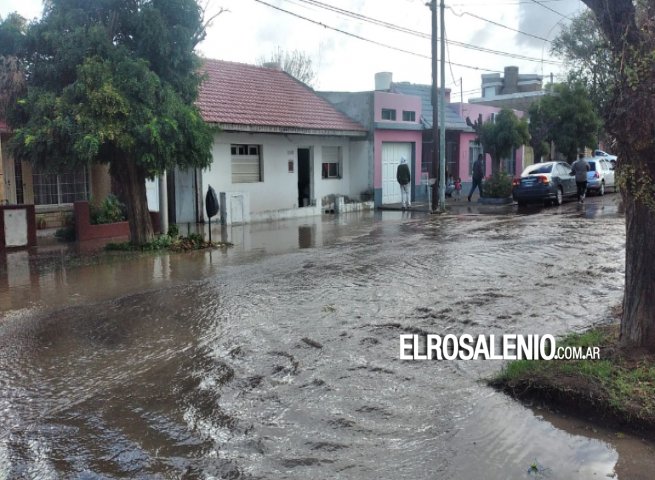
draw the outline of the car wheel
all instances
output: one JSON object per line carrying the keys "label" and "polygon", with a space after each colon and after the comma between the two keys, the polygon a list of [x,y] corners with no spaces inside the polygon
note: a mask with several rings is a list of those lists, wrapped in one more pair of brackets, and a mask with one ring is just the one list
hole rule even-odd
{"label": "car wheel", "polygon": [[554,203],[557,207],[558,206],[562,205],[563,201],[563,191],[561,187],[560,186],[557,190],[556,195],[557,195],[555,200]]}
{"label": "car wheel", "polygon": [[521,208],[526,207],[526,202],[522,202],[520,200],[518,203],[518,207]]}
{"label": "car wheel", "polygon": [[599,188],[598,193],[601,197],[602,196],[605,194],[605,185],[604,181],[602,181]]}

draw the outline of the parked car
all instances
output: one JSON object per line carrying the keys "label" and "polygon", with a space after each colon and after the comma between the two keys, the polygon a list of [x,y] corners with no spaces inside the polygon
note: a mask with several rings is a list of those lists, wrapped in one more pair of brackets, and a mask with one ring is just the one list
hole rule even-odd
{"label": "parked car", "polygon": [[618,156],[610,154],[601,150],[595,150],[593,156],[594,154],[594,157],[602,158],[606,160],[616,162]]}
{"label": "parked car", "polygon": [[552,203],[558,205],[562,204],[565,198],[572,197],[577,195],[577,188],[575,178],[571,173],[571,166],[564,162],[547,162],[532,165],[524,169],[520,178],[514,179],[512,193],[513,199],[517,202],[519,206],[523,206],[529,203]]}
{"label": "parked car", "polygon": [[609,160],[604,159],[600,157],[596,157],[592,158],[585,158],[591,168],[587,175],[587,189],[603,196],[609,187],[616,193],[615,174],[614,167]]}

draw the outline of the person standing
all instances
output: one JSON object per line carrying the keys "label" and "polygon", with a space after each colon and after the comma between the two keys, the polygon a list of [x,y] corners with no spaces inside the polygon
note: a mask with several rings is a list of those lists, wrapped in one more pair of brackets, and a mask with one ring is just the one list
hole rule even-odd
{"label": "person standing", "polygon": [[457,200],[461,199],[460,198],[462,187],[462,182],[460,177],[458,177],[455,182],[454,184],[455,190],[455,195]]}
{"label": "person standing", "polygon": [[573,163],[572,168],[572,173],[575,177],[577,189],[578,202],[582,204],[584,201],[586,195],[587,183],[587,174],[590,170],[590,167],[588,163],[585,159],[583,153],[580,153],[578,160]]}
{"label": "person standing", "polygon": [[479,188],[480,198],[483,195],[482,190],[482,181],[484,177],[484,155],[479,153],[477,160],[473,163],[472,182],[472,186],[470,192],[468,196],[469,203],[473,194],[476,188]]}
{"label": "person standing", "polygon": [[397,169],[397,180],[400,186],[401,194],[401,201],[403,209],[411,207],[411,198],[410,200],[411,191],[410,187],[411,183],[411,173],[405,157],[401,156],[400,163]]}

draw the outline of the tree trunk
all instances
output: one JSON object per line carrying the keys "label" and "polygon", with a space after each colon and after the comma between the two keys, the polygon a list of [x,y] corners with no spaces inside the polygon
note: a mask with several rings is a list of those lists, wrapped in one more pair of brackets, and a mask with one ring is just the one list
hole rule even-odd
{"label": "tree trunk", "polygon": [[500,173],[501,168],[500,163],[500,158],[498,158],[495,154],[491,154],[491,173],[492,175],[498,173]]}
{"label": "tree trunk", "polygon": [[646,205],[629,195],[624,195],[624,199],[626,222],[626,254],[625,289],[623,303],[623,317],[620,331],[622,344],[641,346],[655,352],[655,303],[652,296],[655,291],[655,272],[653,268],[655,264],[655,213]]}
{"label": "tree trunk", "polygon": [[651,58],[655,40],[653,32],[648,23],[639,28],[636,7],[647,10],[639,13],[642,22],[652,18],[653,5],[645,2],[641,4],[628,0],[582,0],[595,14],[600,26],[611,45],[614,58],[618,67],[612,100],[604,115],[607,127],[617,141],[619,158],[619,169],[617,173],[622,177],[626,224],[626,256],[625,285],[621,326],[621,341],[625,346],[642,347],[655,352],[655,245],[655,199],[653,187],[655,183],[655,140],[653,135],[655,124],[652,113],[655,106],[655,96],[652,89],[655,72]]}
{"label": "tree trunk", "polygon": [[130,234],[130,240],[133,244],[141,246],[153,241],[154,235],[152,224],[147,204],[147,200],[145,183],[146,179],[145,171],[133,161],[129,159],[112,160],[110,171],[112,176],[120,186],[121,190],[121,200],[126,204]]}

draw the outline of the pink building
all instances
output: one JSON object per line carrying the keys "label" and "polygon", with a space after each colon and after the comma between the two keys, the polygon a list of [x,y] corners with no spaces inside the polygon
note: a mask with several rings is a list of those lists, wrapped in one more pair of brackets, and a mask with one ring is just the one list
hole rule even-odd
{"label": "pink building", "polygon": [[386,204],[396,204],[401,202],[400,188],[396,178],[396,171],[402,157],[408,161],[412,175],[412,200],[423,200],[427,198],[427,186],[422,183],[423,161],[423,142],[422,103],[420,98],[414,95],[408,95],[391,91],[391,74],[377,74],[376,79],[376,90],[365,92],[321,92],[320,94],[344,113],[366,127],[368,131],[367,147],[357,153],[366,157],[369,168],[369,189],[377,208]]}
{"label": "pink building", "polygon": [[374,196],[376,205],[400,203],[400,188],[396,178],[396,171],[402,157],[406,159],[412,173],[412,200],[422,199],[426,196],[425,185],[421,189],[422,155],[422,146],[421,103],[418,97],[382,91],[375,91],[373,95],[373,124],[374,188]]}
{"label": "pink building", "polygon": [[[472,174],[472,166],[479,153],[482,153],[482,147],[475,142],[476,138],[476,133],[470,132],[462,132],[460,137],[459,166],[460,176],[463,182],[470,182]],[[481,114],[483,122],[491,120],[501,111],[502,108],[476,104],[462,103],[453,103],[451,105],[458,109],[461,117],[465,119],[469,118],[472,122],[478,119]],[[514,152],[513,158],[501,159],[501,170],[509,174],[518,176],[526,165],[525,158],[525,146],[522,146]],[[486,170],[487,174],[491,174],[491,158],[487,153],[486,158]],[[519,118],[523,118],[524,112],[513,110]]]}

